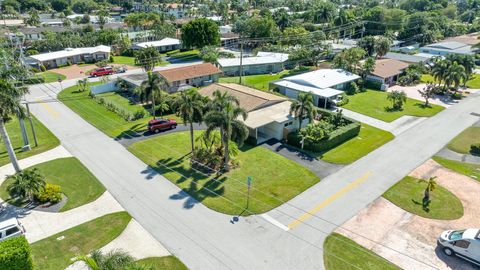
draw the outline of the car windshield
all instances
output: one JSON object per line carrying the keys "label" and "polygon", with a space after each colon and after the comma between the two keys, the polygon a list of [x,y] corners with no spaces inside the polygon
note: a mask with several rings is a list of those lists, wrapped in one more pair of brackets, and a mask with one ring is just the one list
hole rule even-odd
{"label": "car windshield", "polygon": [[459,231],[455,231],[451,232],[449,236],[448,235],[449,240],[457,240],[461,239],[465,230],[461,230]]}

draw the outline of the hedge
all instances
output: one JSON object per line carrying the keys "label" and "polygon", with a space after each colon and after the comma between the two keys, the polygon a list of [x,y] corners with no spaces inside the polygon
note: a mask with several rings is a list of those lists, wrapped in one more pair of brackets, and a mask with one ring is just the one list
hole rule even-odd
{"label": "hedge", "polygon": [[15,238],[8,239],[0,243],[0,270],[33,270],[33,262],[31,256],[30,246],[25,237],[13,237]]}
{"label": "hedge", "polygon": [[472,144],[471,147],[470,152],[472,155],[476,155],[480,156],[480,143],[478,144]]}
{"label": "hedge", "polygon": [[364,81],[364,87],[369,89],[380,90],[381,90],[382,83],[381,83],[377,81],[369,80],[368,79]]}

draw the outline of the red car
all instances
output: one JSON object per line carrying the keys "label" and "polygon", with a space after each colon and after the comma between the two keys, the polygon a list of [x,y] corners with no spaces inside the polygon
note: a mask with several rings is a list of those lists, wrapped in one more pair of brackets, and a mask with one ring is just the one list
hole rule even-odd
{"label": "red car", "polygon": [[91,76],[96,77],[101,76],[110,75],[115,73],[114,69],[111,67],[106,67],[102,68],[97,68],[90,73]]}
{"label": "red car", "polygon": [[163,130],[172,129],[176,128],[177,124],[178,123],[174,120],[168,119],[153,119],[148,122],[148,130],[151,132],[157,133]]}

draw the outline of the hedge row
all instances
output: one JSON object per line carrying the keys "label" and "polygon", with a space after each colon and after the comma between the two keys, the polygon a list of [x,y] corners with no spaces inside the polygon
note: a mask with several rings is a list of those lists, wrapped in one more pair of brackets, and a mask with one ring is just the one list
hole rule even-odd
{"label": "hedge row", "polygon": [[8,239],[0,243],[0,270],[33,270],[33,260],[32,262],[30,247],[27,241],[24,237],[13,237],[15,238]]}

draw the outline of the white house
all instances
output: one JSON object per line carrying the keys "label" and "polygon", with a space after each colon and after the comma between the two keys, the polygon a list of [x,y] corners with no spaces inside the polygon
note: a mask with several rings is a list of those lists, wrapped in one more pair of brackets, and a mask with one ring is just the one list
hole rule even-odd
{"label": "white house", "polygon": [[348,87],[350,83],[360,79],[360,76],[340,69],[321,69],[301,74],[274,81],[271,83],[271,87],[277,88],[280,93],[291,98],[297,99],[300,92],[311,93],[313,94],[315,106],[326,108],[333,102],[335,102],[342,94],[344,90]]}
{"label": "white house", "polygon": [[40,54],[34,55],[27,57],[27,62],[31,65],[38,68],[42,65],[47,69],[54,68],[68,64],[66,63],[75,64],[80,62],[84,62],[86,63],[99,61],[109,59],[111,50],[109,46],[100,45],[95,47],[75,48],[68,48],[60,51],[44,53]]}
{"label": "white house", "polygon": [[168,38],[168,37],[161,40],[155,41],[142,42],[132,45],[132,49],[136,50],[149,47],[154,47],[160,52],[165,52],[180,49],[181,47],[181,43],[179,39],[172,38]]}
{"label": "white house", "polygon": [[225,75],[230,76],[238,76],[240,73],[240,63],[242,62],[243,71],[242,74],[245,75],[276,73],[278,73],[284,69],[284,65],[288,60],[288,54],[267,52],[258,52],[257,56],[252,57],[234,58],[222,58],[217,60],[217,66],[222,70]]}
{"label": "white house", "polygon": [[472,46],[467,44],[455,41],[444,41],[446,42],[441,42],[428,45],[420,48],[420,53],[429,54],[435,56],[445,56],[451,54],[469,55],[473,55],[479,50],[472,47]]}

